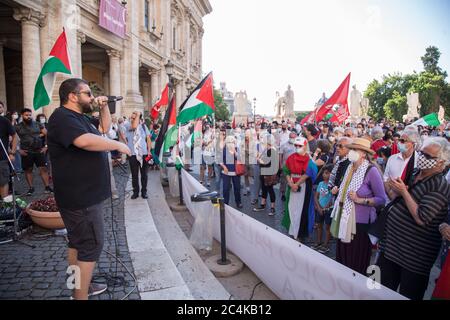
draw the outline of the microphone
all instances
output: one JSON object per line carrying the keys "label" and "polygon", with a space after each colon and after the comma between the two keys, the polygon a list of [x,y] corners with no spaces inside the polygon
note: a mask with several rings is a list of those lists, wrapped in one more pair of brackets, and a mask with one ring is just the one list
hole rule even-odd
{"label": "microphone", "polygon": [[123,100],[123,97],[121,96],[109,96],[108,99],[108,103],[111,103]]}

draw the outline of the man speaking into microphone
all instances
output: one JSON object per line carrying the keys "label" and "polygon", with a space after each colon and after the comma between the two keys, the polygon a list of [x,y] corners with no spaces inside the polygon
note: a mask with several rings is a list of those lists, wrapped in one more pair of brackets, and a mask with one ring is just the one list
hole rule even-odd
{"label": "man speaking into microphone", "polygon": [[[111,192],[107,152],[115,150],[130,155],[130,150],[125,144],[102,137],[101,134],[109,131],[111,124],[111,116],[108,106],[108,97],[94,97],[86,81],[79,79],[67,79],[60,85],[59,93],[61,106],[52,113],[48,125],[48,145],[52,168],[55,198],[68,233],[68,263],[80,278],[79,287],[75,287],[73,297],[77,300],[87,300],[89,296],[102,293],[107,289],[105,285],[91,283],[92,273],[102,251],[104,240],[103,201],[111,196]],[[94,103],[99,106],[100,118],[97,120],[85,115],[92,112]]]}

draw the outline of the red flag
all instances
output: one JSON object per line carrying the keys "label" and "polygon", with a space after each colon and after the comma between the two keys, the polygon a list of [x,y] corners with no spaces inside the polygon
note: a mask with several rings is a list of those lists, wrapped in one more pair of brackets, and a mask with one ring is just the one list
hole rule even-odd
{"label": "red flag", "polygon": [[312,123],[314,119],[314,117],[316,110],[313,110],[313,111],[309,113],[306,117],[301,120],[300,124],[303,125],[307,123]]}
{"label": "red flag", "polygon": [[156,104],[152,107],[151,112],[151,116],[155,121],[158,117],[160,112],[161,107],[167,105],[168,105],[169,100],[168,93],[168,84],[167,84],[162,92],[160,100],[156,102]]}
{"label": "red flag", "polygon": [[233,117],[232,125],[232,129],[236,129],[235,117]]}
{"label": "red flag", "polygon": [[332,118],[328,121],[333,122],[343,123],[349,116],[348,103],[348,98],[351,72],[345,79],[335,92],[319,109],[316,114],[316,121],[318,122],[325,118],[328,114],[332,114]]}

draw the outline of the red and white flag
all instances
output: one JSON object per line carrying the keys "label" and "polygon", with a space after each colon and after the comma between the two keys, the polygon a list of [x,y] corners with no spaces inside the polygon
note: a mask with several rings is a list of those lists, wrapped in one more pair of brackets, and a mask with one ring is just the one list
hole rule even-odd
{"label": "red and white flag", "polygon": [[348,75],[331,97],[323,104],[317,112],[315,119],[317,123],[327,117],[329,113],[331,115],[330,122],[335,122],[342,123],[349,117],[348,100],[349,89],[351,73],[348,74]]}

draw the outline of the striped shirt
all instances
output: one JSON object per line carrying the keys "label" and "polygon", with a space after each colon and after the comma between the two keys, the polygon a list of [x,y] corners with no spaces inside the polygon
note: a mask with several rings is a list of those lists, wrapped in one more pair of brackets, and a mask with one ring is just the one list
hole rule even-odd
{"label": "striped shirt", "polygon": [[439,225],[445,221],[448,213],[448,200],[450,197],[450,186],[441,173],[421,181],[414,185],[410,189],[410,193],[412,197],[416,202],[418,206],[418,215],[425,225],[421,226],[417,224],[408,209],[403,199],[393,205],[388,215],[383,246],[385,257],[411,272],[423,275],[428,276],[432,267],[438,256],[442,241],[442,237],[439,231]]}

